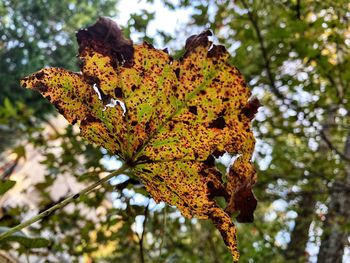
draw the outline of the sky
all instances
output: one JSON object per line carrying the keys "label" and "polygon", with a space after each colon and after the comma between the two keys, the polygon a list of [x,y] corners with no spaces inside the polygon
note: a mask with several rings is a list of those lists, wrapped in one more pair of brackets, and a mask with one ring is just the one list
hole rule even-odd
{"label": "sky", "polygon": [[122,25],[125,25],[130,17],[130,14],[139,12],[141,10],[146,10],[150,12],[155,12],[155,19],[150,23],[148,31],[151,35],[155,35],[159,29],[165,31],[174,33],[174,29],[176,25],[189,19],[189,14],[191,13],[189,9],[183,9],[172,11],[165,7],[163,3],[159,0],[155,0],[153,5],[144,0],[127,0],[129,1],[122,0],[117,6],[119,12],[116,18],[117,22]]}
{"label": "sky", "polygon": [[[185,43],[185,39],[183,35],[179,34],[180,28],[184,28],[184,26],[180,27],[190,20],[190,15],[193,10],[190,8],[182,8],[175,11],[170,10],[166,7],[164,5],[161,0],[155,0],[153,4],[149,3],[144,0],[127,0],[129,1],[122,0],[117,4],[117,8],[118,12],[117,16],[114,18],[116,22],[122,26],[126,25],[129,19],[131,14],[136,13],[141,13],[141,10],[146,10],[149,12],[155,12],[155,17],[150,23],[147,29],[147,35],[155,39],[156,48],[162,49],[166,47],[162,46],[157,46],[157,44],[161,44],[160,38],[156,35],[158,30],[163,31],[174,36],[179,40],[183,39],[183,43]],[[135,34],[132,34],[131,37],[134,42],[139,41],[139,35]]]}

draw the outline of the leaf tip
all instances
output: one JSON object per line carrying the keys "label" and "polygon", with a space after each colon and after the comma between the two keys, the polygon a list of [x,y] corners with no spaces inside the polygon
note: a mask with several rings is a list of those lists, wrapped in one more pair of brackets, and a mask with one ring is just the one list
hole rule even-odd
{"label": "leaf tip", "polygon": [[206,30],[198,34],[196,34],[191,36],[186,40],[185,47],[186,52],[185,53],[184,57],[188,56],[189,52],[190,53],[197,48],[197,47],[202,46],[206,47],[209,46],[210,42],[208,37],[211,36],[212,36],[212,32],[210,30]]}
{"label": "leaf tip", "polygon": [[20,85],[24,88],[33,89],[41,93],[45,92],[49,89],[48,88],[46,84],[44,84],[44,80],[46,77],[45,69],[39,71],[38,72],[31,75],[25,77],[20,80]]}
{"label": "leaf tip", "polygon": [[248,101],[247,105],[243,108],[242,113],[250,120],[252,120],[255,116],[258,111],[258,110],[261,106],[260,101],[255,97],[254,97]]}
{"label": "leaf tip", "polygon": [[133,57],[134,49],[133,44],[131,40],[126,38],[122,35],[122,31],[116,22],[111,19],[107,17],[100,17],[96,23],[89,27],[79,30],[76,35],[79,46],[79,53],[81,54],[86,48],[90,48],[102,54],[111,57],[115,61],[117,65],[122,64],[126,66],[131,65]]}

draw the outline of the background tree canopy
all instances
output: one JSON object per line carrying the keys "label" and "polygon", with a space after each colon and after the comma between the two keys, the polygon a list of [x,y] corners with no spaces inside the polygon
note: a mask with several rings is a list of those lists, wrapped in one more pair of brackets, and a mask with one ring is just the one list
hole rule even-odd
{"label": "background tree canopy", "polygon": [[[156,14],[145,9],[132,14],[124,29],[125,33],[143,38],[150,42],[167,44],[172,48],[174,55],[181,54],[181,36],[195,34],[209,27],[232,55],[231,63],[239,68],[262,105],[254,123],[255,134],[258,139],[255,158],[259,181],[254,189],[259,203],[253,224],[238,224],[240,262],[343,262],[349,261],[350,183],[350,5],[349,1],[270,0],[258,1],[241,0],[235,1],[180,1],[162,1],[168,10],[188,10],[189,19],[177,26],[179,31],[176,38],[168,32],[158,31],[155,36],[146,34]],[[52,190],[64,175],[74,179],[74,186],[93,182],[120,163],[106,152],[82,140],[71,126],[61,128],[53,110],[38,94],[19,88],[19,79],[45,66],[54,66],[77,70],[74,31],[95,21],[99,15],[114,17],[118,11],[114,1],[3,1],[0,7],[0,137],[1,161],[0,170],[1,181],[0,192],[0,232],[19,223],[34,211],[43,210],[61,199],[64,194],[75,193],[80,190],[73,187],[59,197],[52,195]],[[122,175],[73,205],[50,215],[39,223],[32,226],[10,242],[1,243],[0,248],[13,257],[22,259],[26,257],[32,262],[230,262],[231,258],[220,236],[210,222],[184,219],[175,208],[162,204],[156,205],[139,182],[127,175]],[[35,153],[40,153],[40,164],[44,169],[43,180],[34,182],[31,189],[25,189],[31,194],[35,190],[37,208],[26,204],[6,202],[21,182],[14,183],[18,170],[31,160]],[[158,6],[160,1],[146,1]]]}

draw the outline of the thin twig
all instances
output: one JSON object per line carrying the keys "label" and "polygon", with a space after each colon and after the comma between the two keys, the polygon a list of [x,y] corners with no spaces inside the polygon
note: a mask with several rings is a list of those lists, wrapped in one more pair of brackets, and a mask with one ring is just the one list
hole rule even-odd
{"label": "thin twig", "polygon": [[0,179],[3,180],[7,179],[11,176],[18,164],[20,158],[18,157],[14,160],[9,161],[11,162],[6,163],[1,167],[0,168]]}
{"label": "thin twig", "polygon": [[56,136],[60,135],[60,132],[54,124],[45,116],[46,117],[42,117],[42,118],[45,122],[54,132]]}
{"label": "thin twig", "polygon": [[141,237],[139,237],[139,243],[140,259],[141,263],[145,263],[144,255],[144,251],[143,242],[146,231],[146,225],[148,217],[148,214],[149,202],[145,208],[144,215],[143,227],[141,235]]}
{"label": "thin twig", "polygon": [[55,204],[55,205],[39,214],[24,222],[12,228],[5,232],[0,235],[0,241],[11,235],[16,232],[36,222],[49,215],[54,211],[62,208],[73,201],[79,198],[80,196],[89,194],[93,190],[98,186],[106,182],[115,176],[120,174],[122,173],[130,167],[126,164],[123,165],[123,166],[101,179],[89,186],[85,188],[78,193],[74,195],[72,195],[68,197],[59,203]]}
{"label": "thin twig", "polygon": [[27,251],[25,254],[25,255],[27,263],[31,263],[30,262],[29,256]]}
{"label": "thin twig", "polygon": [[167,217],[167,206],[166,204],[163,210],[163,225],[162,229],[163,227],[161,234],[161,242],[159,246],[159,262],[161,261],[162,251],[165,238],[166,231]]}

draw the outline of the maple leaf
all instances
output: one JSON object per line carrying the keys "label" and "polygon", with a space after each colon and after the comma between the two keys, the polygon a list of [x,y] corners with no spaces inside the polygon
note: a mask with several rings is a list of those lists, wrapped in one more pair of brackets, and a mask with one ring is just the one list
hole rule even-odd
{"label": "maple leaf", "polygon": [[[256,180],[256,174],[251,159],[255,142],[250,124],[259,106],[257,99],[249,100],[251,93],[238,69],[228,64],[229,55],[222,45],[214,45],[209,41],[210,31],[206,31],[187,39],[183,57],[176,61],[164,50],[158,50],[146,43],[135,45],[129,40],[123,37],[120,29],[112,20],[102,17],[93,25],[78,32],[79,54],[82,64],[80,73],[75,73],[59,68],[46,68],[22,80],[21,85],[38,91],[53,104],[70,123],[79,125],[82,137],[105,148],[113,154],[120,156],[143,182],[147,190],[157,202],[164,201],[177,207],[185,217],[192,218],[211,219],[220,232],[235,261],[239,258],[236,239],[236,229],[231,219],[232,213],[238,211],[237,221],[242,222],[251,222],[257,203],[251,189]],[[237,157],[225,175],[216,168],[216,158],[226,152]],[[223,210],[214,199],[221,196],[226,200],[226,206]]]}

